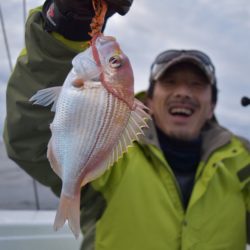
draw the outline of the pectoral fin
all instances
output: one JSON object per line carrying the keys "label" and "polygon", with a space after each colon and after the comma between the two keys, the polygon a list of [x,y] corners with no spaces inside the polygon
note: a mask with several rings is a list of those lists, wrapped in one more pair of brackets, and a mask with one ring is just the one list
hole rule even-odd
{"label": "pectoral fin", "polygon": [[28,100],[31,102],[33,102],[33,104],[35,104],[43,106],[48,106],[53,103],[53,105],[51,109],[51,111],[55,112],[56,110],[56,103],[58,99],[62,87],[60,86],[58,87],[52,87],[40,90]]}

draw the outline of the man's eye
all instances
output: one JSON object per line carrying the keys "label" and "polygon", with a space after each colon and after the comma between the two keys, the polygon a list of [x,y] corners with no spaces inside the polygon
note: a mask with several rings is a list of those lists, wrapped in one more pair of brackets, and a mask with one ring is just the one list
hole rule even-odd
{"label": "man's eye", "polygon": [[175,84],[175,81],[171,79],[164,79],[162,82],[163,84],[168,86],[169,85],[170,86]]}
{"label": "man's eye", "polygon": [[202,88],[208,85],[206,84],[208,83],[198,81],[194,81],[190,83],[192,84],[191,85],[195,87]]}
{"label": "man's eye", "polygon": [[169,80],[164,83],[166,87],[171,87],[176,85],[176,82],[173,80]]}

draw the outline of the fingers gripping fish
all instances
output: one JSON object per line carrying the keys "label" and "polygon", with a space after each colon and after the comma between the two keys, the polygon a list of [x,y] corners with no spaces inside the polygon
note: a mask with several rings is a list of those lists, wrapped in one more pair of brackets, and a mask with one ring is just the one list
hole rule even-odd
{"label": "fingers gripping fish", "polygon": [[53,104],[51,110],[55,112],[55,116],[50,127],[52,134],[48,145],[47,156],[53,169],[63,182],[61,195],[59,205],[55,219],[54,226],[55,230],[63,226],[67,219],[74,236],[78,237],[80,230],[80,193],[81,187],[102,175],[104,171],[116,162],[133,142],[138,139],[138,135],[143,133],[142,128],[147,127],[146,120],[151,117],[143,110],[147,109],[143,104],[134,98],[133,83],[134,83],[133,72],[128,58],[121,50],[115,38],[103,35],[99,35],[93,41],[92,46],[85,51],[77,55],[72,62],[73,66],[66,79],[62,87],[54,87],[40,90],[29,100],[35,104],[46,106]]}

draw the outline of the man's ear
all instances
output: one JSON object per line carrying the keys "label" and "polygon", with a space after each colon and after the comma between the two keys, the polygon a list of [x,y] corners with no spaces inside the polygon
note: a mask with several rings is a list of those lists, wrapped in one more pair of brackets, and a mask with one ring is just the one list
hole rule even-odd
{"label": "man's ear", "polygon": [[153,108],[152,104],[153,102],[152,98],[147,97],[145,101],[145,105],[149,108],[149,114],[152,115],[153,115]]}
{"label": "man's ear", "polygon": [[215,105],[216,107],[215,103],[212,103],[210,109],[210,111],[208,119],[212,119],[212,118],[214,115]]}

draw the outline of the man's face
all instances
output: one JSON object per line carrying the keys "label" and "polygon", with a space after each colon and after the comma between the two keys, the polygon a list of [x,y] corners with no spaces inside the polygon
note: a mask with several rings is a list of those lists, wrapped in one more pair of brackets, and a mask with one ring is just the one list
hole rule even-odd
{"label": "man's face", "polygon": [[175,66],[168,70],[155,84],[154,90],[152,98],[148,98],[148,104],[157,126],[166,134],[172,137],[183,140],[191,140],[198,137],[205,122],[213,116],[214,105],[212,102],[212,93],[211,86],[207,79],[200,71],[197,67],[191,64],[185,64],[185,66]]}

